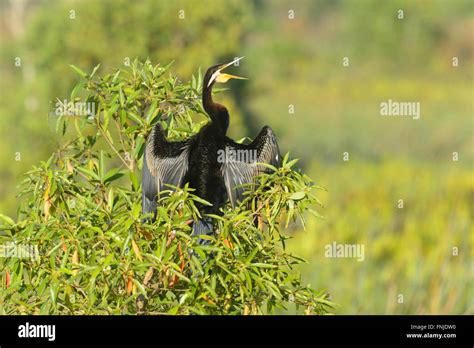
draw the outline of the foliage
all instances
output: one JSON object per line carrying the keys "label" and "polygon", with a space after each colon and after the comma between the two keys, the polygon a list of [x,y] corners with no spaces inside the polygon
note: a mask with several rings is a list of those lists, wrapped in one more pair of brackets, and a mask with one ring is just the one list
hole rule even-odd
{"label": "foliage", "polygon": [[251,314],[270,313],[293,305],[301,312],[323,314],[332,307],[327,294],[303,285],[295,267],[305,260],[286,251],[283,228],[297,218],[304,223],[304,212],[318,214],[309,207],[318,201],[312,192],[316,188],[308,177],[294,169],[295,162],[285,157],[282,167],[269,174],[263,175],[242,204],[234,210],[227,206],[222,217],[215,216],[218,231],[208,246],[199,245],[191,235],[190,222],[199,216],[194,202],[203,202],[187,186],[172,192],[160,202],[157,221],[153,223],[146,222],[141,215],[140,185],[137,176],[141,167],[145,140],[153,125],[159,122],[167,128],[170,139],[180,139],[197,131],[206,119],[196,123],[195,117],[205,118],[200,101],[201,74],[184,84],[168,73],[168,67],[135,60],[129,68],[98,77],[97,66],[90,75],[73,66],[82,79],[71,92],[70,100],[76,104],[86,102],[94,112],[87,114],[69,105],[62,105],[56,121],[57,129],[66,140],[49,159],[28,172],[22,184],[21,195],[24,202],[17,222],[1,214],[0,240],[3,245],[37,246],[37,250],[30,250],[30,258],[1,258],[0,310],[2,314],[116,314],[120,313],[223,314]]}

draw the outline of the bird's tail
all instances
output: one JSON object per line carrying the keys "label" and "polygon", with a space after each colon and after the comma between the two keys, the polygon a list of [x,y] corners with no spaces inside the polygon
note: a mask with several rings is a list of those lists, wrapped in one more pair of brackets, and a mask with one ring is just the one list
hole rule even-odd
{"label": "bird's tail", "polygon": [[[207,235],[208,236],[213,234],[213,226],[211,218],[207,217],[205,217],[194,222],[193,227],[193,231],[192,235],[195,236]],[[199,238],[198,243],[202,245],[206,245],[210,244],[210,240],[206,239]]]}

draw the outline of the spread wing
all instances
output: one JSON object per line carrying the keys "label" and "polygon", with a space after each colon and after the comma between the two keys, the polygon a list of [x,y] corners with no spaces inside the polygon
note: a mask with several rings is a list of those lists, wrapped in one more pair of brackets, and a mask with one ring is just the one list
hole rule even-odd
{"label": "spread wing", "polygon": [[161,191],[171,189],[165,185],[171,185],[179,187],[183,184],[183,179],[188,169],[188,160],[190,140],[175,142],[169,142],[166,140],[165,133],[160,124],[156,124],[148,139],[144,153],[144,157],[142,175],[142,211],[144,214],[152,212],[156,215],[157,203]]}
{"label": "spread wing", "polygon": [[242,200],[244,192],[249,190],[248,184],[254,183],[255,177],[264,172],[270,172],[269,168],[258,163],[265,163],[270,164],[276,167],[280,166],[280,157],[279,150],[275,135],[269,126],[264,126],[252,143],[245,145],[236,143],[229,138],[224,150],[224,160],[221,161],[222,164],[221,169],[229,200],[234,208],[237,201]]}

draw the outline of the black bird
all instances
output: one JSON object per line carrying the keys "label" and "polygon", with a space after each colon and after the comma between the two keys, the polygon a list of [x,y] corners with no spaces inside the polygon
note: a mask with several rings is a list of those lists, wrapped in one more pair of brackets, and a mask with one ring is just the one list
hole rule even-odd
{"label": "black bird", "polygon": [[246,145],[237,143],[225,135],[229,126],[229,112],[223,105],[214,102],[212,98],[212,89],[215,82],[224,83],[231,79],[245,79],[221,72],[226,68],[243,58],[243,57],[226,64],[220,64],[210,67],[205,74],[202,91],[202,101],[204,109],[210,117],[211,121],[201,128],[199,132],[188,139],[183,141],[169,142],[166,138],[166,134],[159,122],[155,125],[148,139],[144,156],[142,176],[142,208],[143,214],[153,212],[155,220],[157,211],[157,200],[160,196],[161,191],[170,189],[167,185],[182,187],[187,183],[194,189],[196,195],[212,204],[212,206],[197,204],[202,218],[193,223],[193,235],[208,235],[213,232],[212,219],[205,214],[212,214],[221,215],[220,209],[229,199],[233,207],[243,198],[243,193],[249,189],[244,185],[253,183],[256,176],[263,172],[268,171],[268,167],[263,166],[258,163],[266,163],[276,166],[280,165],[280,156],[276,138],[270,127],[264,126],[252,143]]}

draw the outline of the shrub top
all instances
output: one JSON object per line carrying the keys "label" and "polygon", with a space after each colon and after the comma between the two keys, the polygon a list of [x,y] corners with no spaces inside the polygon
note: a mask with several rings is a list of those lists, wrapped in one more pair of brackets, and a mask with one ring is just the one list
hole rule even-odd
{"label": "shrub top", "polygon": [[8,257],[0,259],[0,314],[156,314],[160,313],[183,314],[268,314],[294,305],[299,313],[325,314],[332,306],[325,291],[316,291],[303,284],[295,267],[305,260],[286,252],[284,229],[296,219],[304,225],[305,212],[318,215],[311,207],[319,203],[312,191],[318,187],[285,156],[282,167],[260,177],[257,184],[251,188],[244,202],[234,209],[227,205],[222,216],[212,216],[216,221],[216,233],[209,246],[202,246],[192,237],[190,223],[199,215],[194,203],[203,202],[189,187],[180,188],[161,200],[157,220],[153,223],[142,223],[139,172],[141,168],[145,141],[154,124],[161,122],[171,140],[187,138],[208,121],[195,122],[195,114],[207,117],[202,108],[200,97],[202,78],[200,73],[189,82],[182,82],[168,72],[170,65],[163,66],[135,60],[128,68],[99,76],[97,66],[90,75],[73,66],[82,79],[72,90],[69,102],[57,101],[53,117],[63,141],[49,159],[32,168],[21,183],[21,204],[16,221],[0,214],[0,241]]}

